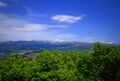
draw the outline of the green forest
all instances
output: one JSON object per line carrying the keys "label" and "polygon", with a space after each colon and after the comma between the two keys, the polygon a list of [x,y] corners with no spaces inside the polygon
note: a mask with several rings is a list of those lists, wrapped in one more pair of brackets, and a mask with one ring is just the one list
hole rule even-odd
{"label": "green forest", "polygon": [[0,81],[120,81],[120,46],[115,45],[113,46],[106,45],[96,42],[98,43],[94,43],[92,49],[89,51],[85,50],[81,52],[71,51],[67,52],[55,51],[57,50],[52,51],[44,50],[44,51],[39,53],[35,56],[32,58],[23,57],[17,53],[9,55],[8,57],[3,60],[0,60]]}

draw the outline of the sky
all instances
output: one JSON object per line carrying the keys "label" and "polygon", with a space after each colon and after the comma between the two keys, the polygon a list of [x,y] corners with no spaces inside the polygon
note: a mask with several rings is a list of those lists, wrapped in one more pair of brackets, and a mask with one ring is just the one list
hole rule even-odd
{"label": "sky", "polygon": [[0,0],[0,41],[9,41],[28,40],[41,40],[60,41],[72,41],[91,42],[97,42],[95,41],[104,42],[108,42],[110,43],[115,42],[119,42],[120,44],[120,0]]}

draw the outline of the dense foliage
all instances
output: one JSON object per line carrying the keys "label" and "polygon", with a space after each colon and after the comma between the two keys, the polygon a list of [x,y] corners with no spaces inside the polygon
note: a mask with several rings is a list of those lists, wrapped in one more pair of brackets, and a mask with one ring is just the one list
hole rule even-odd
{"label": "dense foliage", "polygon": [[65,52],[53,51],[51,52],[46,50],[40,53],[36,56],[32,58],[27,58],[23,57],[18,54],[13,54],[8,57],[4,60],[1,60],[0,63],[0,81],[120,81],[120,46],[110,46],[104,45],[100,43],[95,43],[91,51],[87,51],[77,52],[73,51],[69,52]]}

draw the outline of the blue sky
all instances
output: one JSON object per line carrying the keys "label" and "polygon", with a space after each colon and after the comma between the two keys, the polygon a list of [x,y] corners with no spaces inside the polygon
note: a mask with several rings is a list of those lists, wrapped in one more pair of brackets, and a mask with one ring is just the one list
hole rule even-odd
{"label": "blue sky", "polygon": [[20,40],[37,40],[64,41],[73,41],[92,42],[100,41],[103,42],[120,42],[120,0],[0,0],[0,41],[4,41],[15,40],[13,41]]}

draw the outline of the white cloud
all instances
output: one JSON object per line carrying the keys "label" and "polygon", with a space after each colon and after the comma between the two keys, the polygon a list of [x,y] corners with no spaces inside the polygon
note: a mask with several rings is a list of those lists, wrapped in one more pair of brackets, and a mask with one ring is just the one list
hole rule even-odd
{"label": "white cloud", "polygon": [[24,31],[39,31],[48,29],[53,28],[66,28],[68,26],[60,25],[55,25],[41,24],[33,24],[29,23],[31,24],[25,24],[24,26],[20,27],[16,27],[12,28],[12,29]]}
{"label": "white cloud", "polygon": [[78,35],[72,34],[59,34],[55,37],[58,39],[60,39],[66,41],[70,41],[77,40]]}
{"label": "white cloud", "polygon": [[5,3],[0,1],[0,7],[7,6],[9,6]]}
{"label": "white cloud", "polygon": [[57,21],[61,22],[74,23],[78,21],[78,20],[82,20],[85,15],[77,16],[64,15],[56,15],[52,17],[52,19]]}
{"label": "white cloud", "polygon": [[18,27],[12,28],[12,29],[24,31],[37,31],[46,29],[48,27],[46,25],[38,24],[26,24],[22,27]]}

